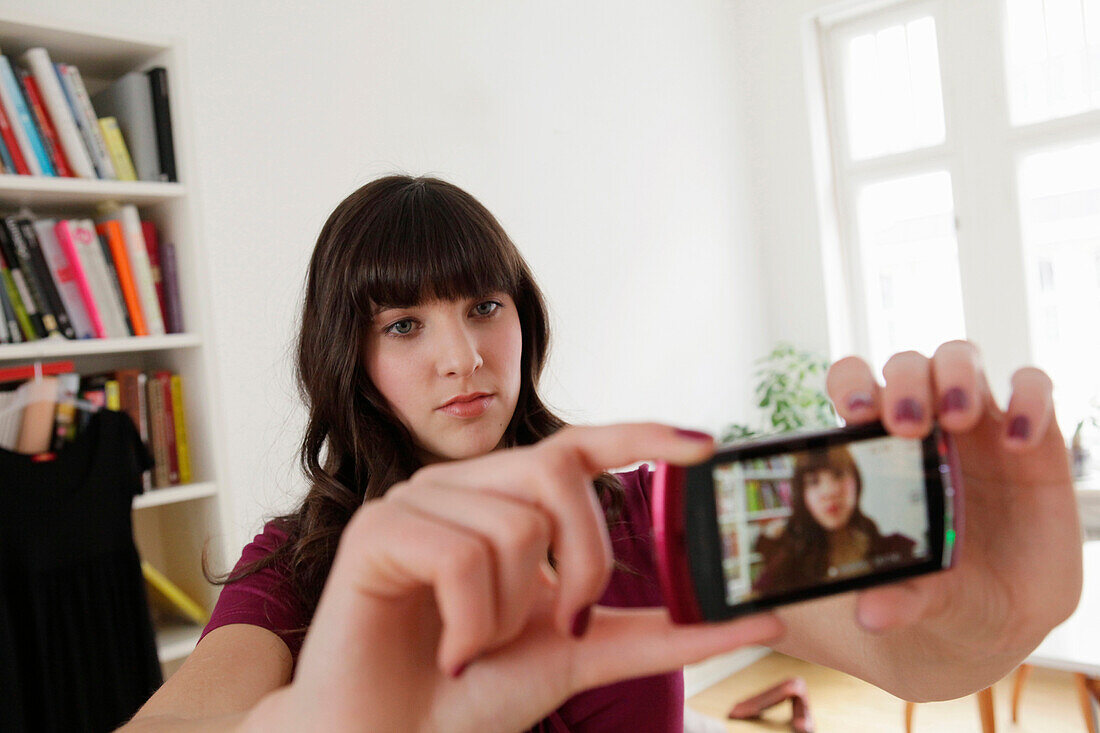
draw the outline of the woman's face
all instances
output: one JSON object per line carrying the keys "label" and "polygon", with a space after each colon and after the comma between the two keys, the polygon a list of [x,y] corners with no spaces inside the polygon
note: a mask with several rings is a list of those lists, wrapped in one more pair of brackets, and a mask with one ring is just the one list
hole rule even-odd
{"label": "woman's face", "polygon": [[804,497],[807,508],[817,523],[828,531],[836,530],[846,526],[855,509],[856,501],[856,478],[850,471],[829,469],[821,469],[804,473]]}
{"label": "woman's face", "polygon": [[[514,301],[506,293],[497,293],[482,298],[431,302],[408,308],[392,308],[376,313],[365,340],[363,357],[368,376],[413,437],[420,459],[426,463],[480,456],[497,448],[514,412],[520,388],[522,332]],[[453,398],[482,392],[489,396],[445,407]]]}

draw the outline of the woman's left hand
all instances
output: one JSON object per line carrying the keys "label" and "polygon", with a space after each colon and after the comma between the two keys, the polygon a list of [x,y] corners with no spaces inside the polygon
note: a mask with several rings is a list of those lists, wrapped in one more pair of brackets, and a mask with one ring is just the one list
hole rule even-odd
{"label": "woman's left hand", "polygon": [[[930,360],[915,351],[896,354],[884,366],[885,386],[880,386],[865,361],[851,356],[833,364],[827,376],[827,392],[848,425],[880,419],[892,435],[925,437],[935,420],[955,438],[961,465],[964,520],[960,558],[953,569],[862,592],[855,599],[856,620],[864,630],[876,632],[879,649],[863,655],[872,664],[884,664],[881,678],[909,699],[945,697],[961,684],[975,690],[993,683],[1026,657],[1054,626],[1070,616],[1078,602],[1082,580],[1081,534],[1066,446],[1054,416],[1051,379],[1041,370],[1025,366],[1014,373],[1008,410],[999,409],[988,387],[977,348],[967,341],[943,343]],[[904,679],[908,675],[928,677],[928,682]]]}

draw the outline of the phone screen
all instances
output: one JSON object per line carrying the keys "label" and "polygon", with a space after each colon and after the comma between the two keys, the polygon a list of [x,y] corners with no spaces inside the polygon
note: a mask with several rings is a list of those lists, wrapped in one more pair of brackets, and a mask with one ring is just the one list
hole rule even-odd
{"label": "phone screen", "polygon": [[845,581],[930,560],[930,534],[925,463],[921,440],[887,436],[787,453],[715,463],[712,468],[726,602],[729,606],[788,594],[802,589]]}

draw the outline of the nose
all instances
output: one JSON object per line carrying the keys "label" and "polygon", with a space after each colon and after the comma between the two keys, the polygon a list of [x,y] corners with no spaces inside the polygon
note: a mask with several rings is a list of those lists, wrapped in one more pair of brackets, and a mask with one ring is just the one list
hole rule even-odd
{"label": "nose", "polygon": [[464,325],[457,325],[445,329],[439,357],[437,363],[437,370],[440,376],[468,376],[477,370],[483,363],[478,342],[475,334]]}

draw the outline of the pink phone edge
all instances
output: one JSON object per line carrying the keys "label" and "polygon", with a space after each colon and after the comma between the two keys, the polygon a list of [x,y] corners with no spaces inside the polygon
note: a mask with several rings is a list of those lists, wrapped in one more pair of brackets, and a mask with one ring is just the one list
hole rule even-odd
{"label": "pink phone edge", "polygon": [[658,460],[653,481],[654,532],[658,578],[661,591],[673,621],[680,624],[704,621],[690,586],[690,574],[684,537],[683,498],[684,469]]}

